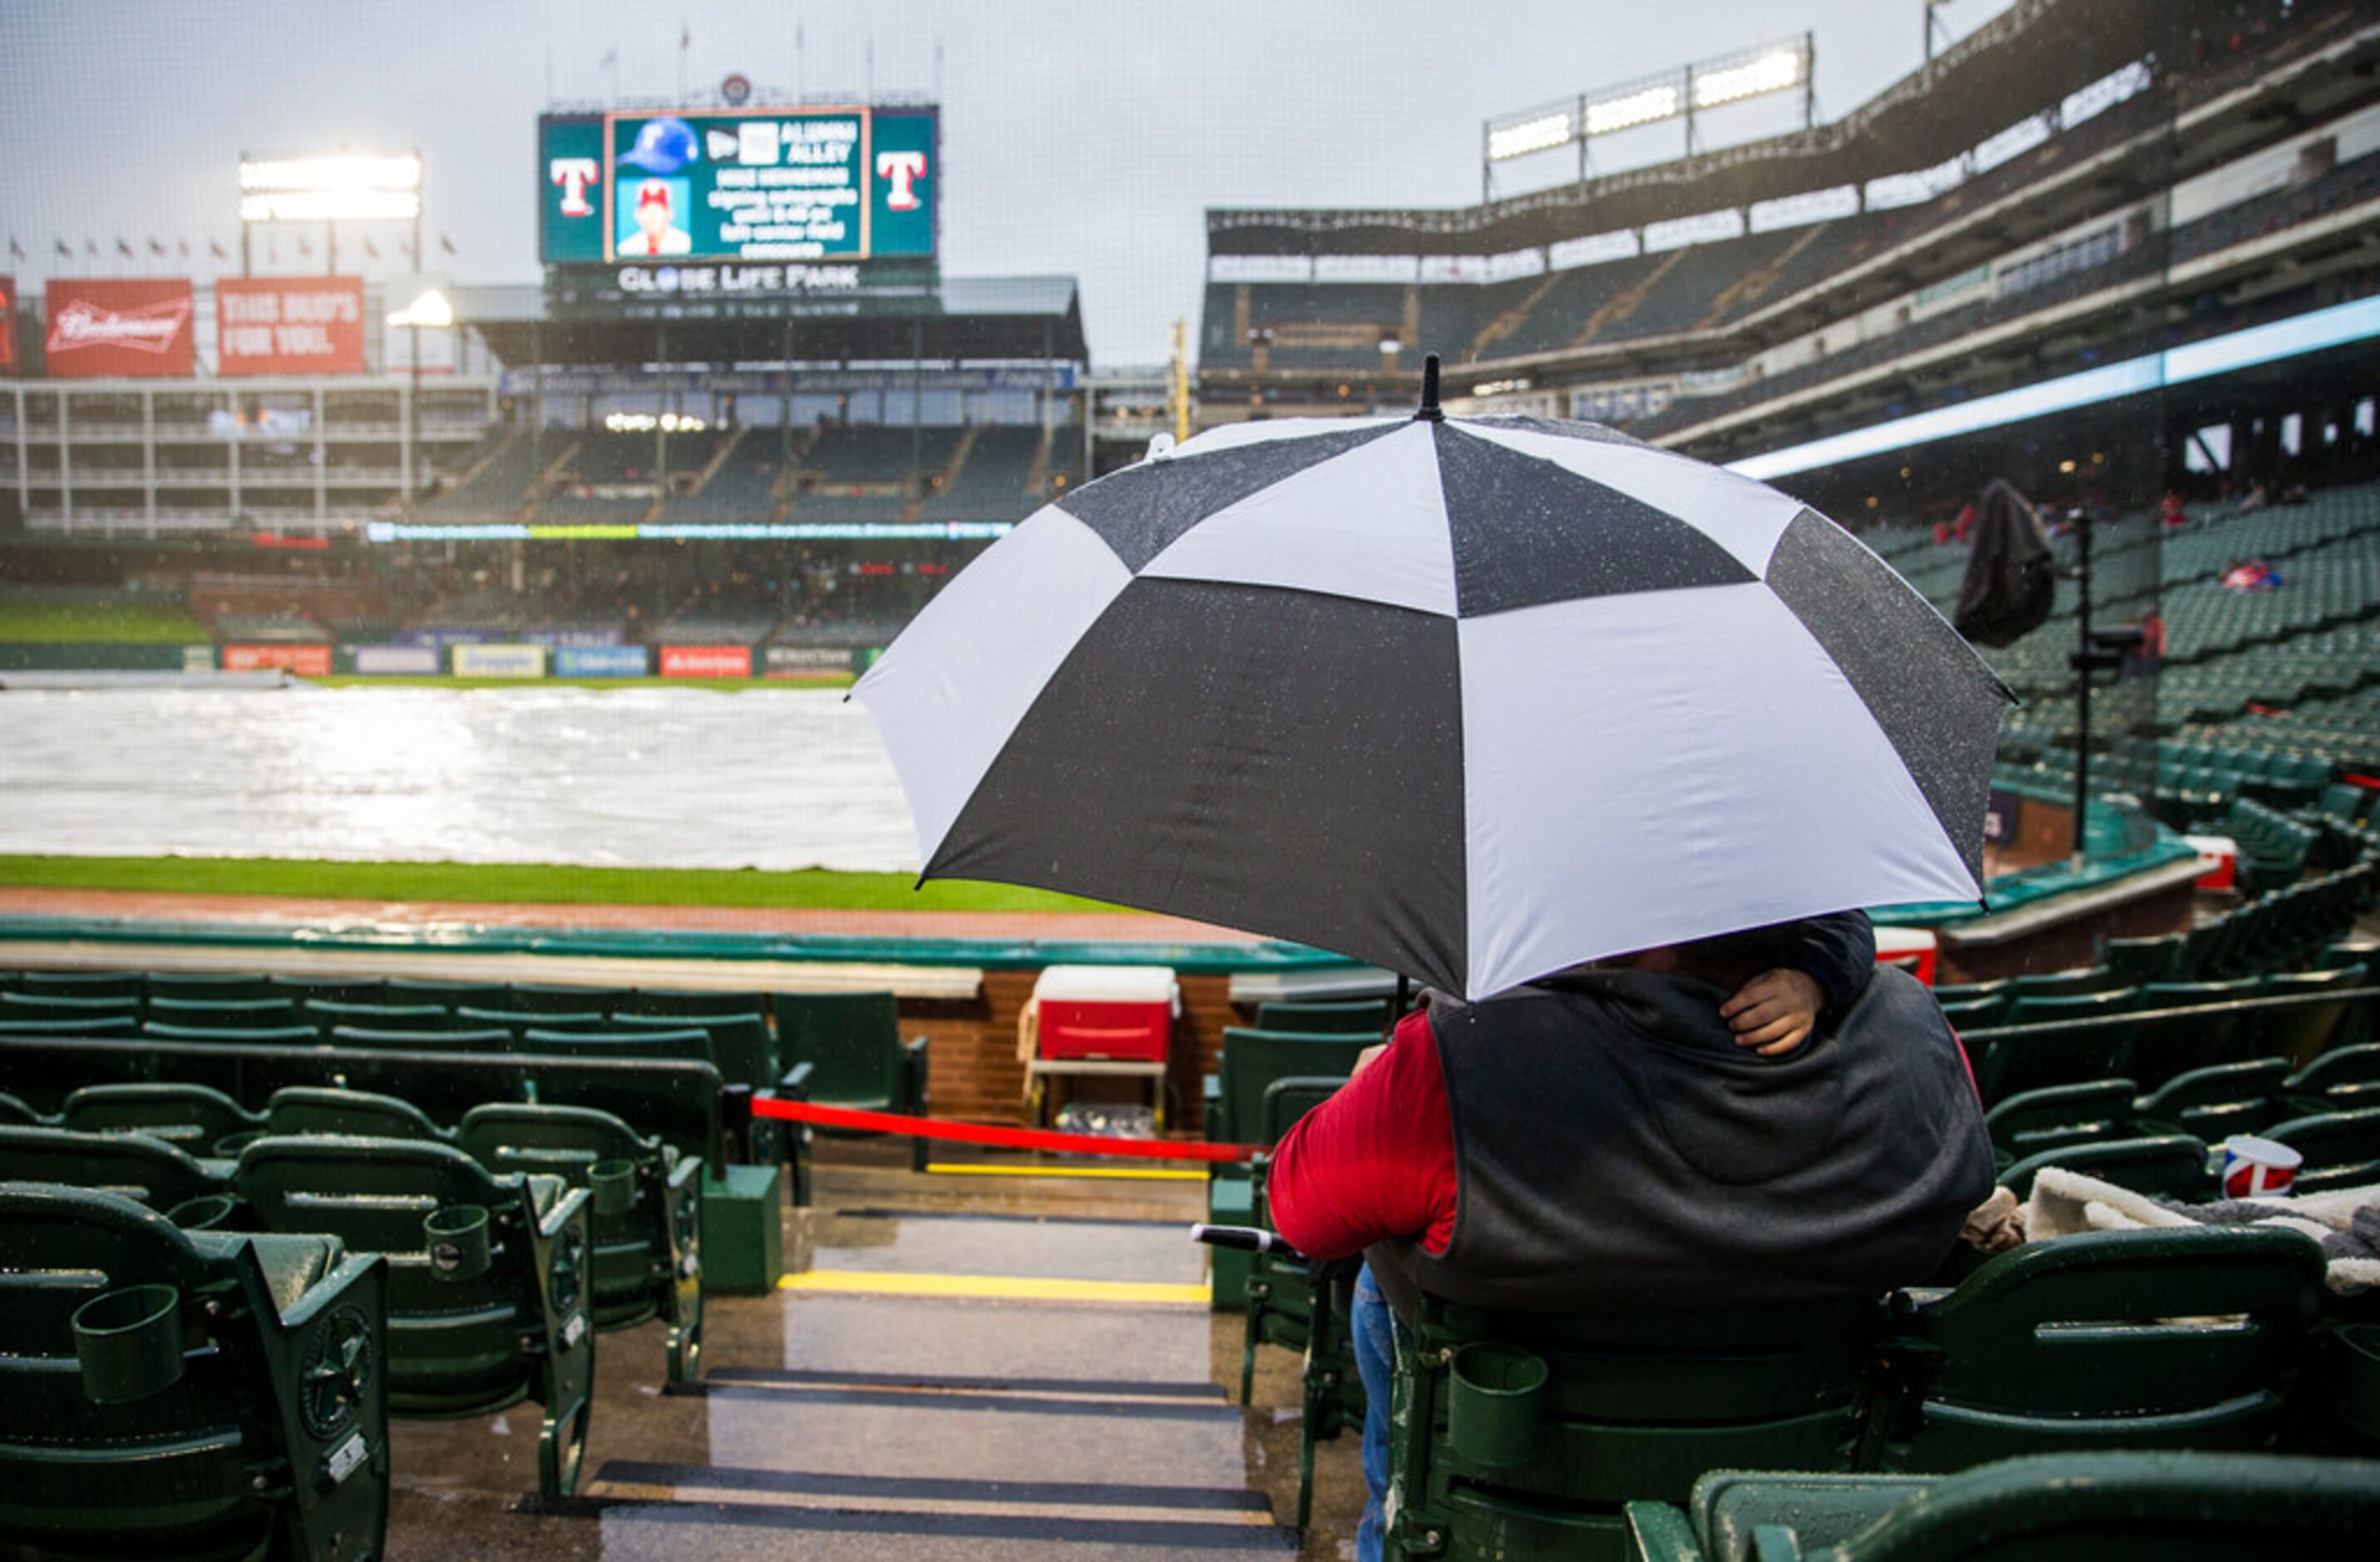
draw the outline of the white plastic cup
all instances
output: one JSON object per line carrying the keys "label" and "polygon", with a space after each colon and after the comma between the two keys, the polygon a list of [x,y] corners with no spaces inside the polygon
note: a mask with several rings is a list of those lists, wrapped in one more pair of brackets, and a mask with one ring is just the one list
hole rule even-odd
{"label": "white plastic cup", "polygon": [[2225,1197],[2234,1199],[2287,1196],[2304,1160],[2301,1152],[2274,1141],[2250,1136],[2234,1136],[2226,1141],[2222,1186]]}

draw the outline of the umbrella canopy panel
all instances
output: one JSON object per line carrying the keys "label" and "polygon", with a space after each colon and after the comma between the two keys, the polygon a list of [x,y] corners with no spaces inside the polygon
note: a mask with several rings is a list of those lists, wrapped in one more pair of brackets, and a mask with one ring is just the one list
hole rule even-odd
{"label": "umbrella canopy panel", "polygon": [[1094,483],[1036,514],[951,583],[858,685],[909,793],[925,876],[986,878],[1067,890],[1330,947],[1477,997],[1585,958],[1858,905],[1973,896],[2002,686],[1922,597],[1833,524],[1771,489],[1587,424],[1498,419],[1281,421],[1223,430]]}

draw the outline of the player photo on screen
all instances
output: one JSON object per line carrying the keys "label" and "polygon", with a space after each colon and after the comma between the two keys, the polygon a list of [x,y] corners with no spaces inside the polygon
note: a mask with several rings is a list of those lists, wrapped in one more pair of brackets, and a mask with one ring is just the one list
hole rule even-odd
{"label": "player photo on screen", "polygon": [[683,177],[639,177],[618,180],[614,194],[614,216],[617,254],[646,257],[689,254],[693,245],[688,226],[690,201],[689,181]]}

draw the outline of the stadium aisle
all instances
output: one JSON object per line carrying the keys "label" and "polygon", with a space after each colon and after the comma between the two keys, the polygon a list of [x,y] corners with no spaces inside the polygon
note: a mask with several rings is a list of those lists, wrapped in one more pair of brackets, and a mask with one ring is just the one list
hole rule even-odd
{"label": "stadium aisle", "polygon": [[495,1422],[396,1424],[391,1556],[878,1557],[1282,1557],[1295,1549],[1266,1493],[1251,1486],[1250,1431],[1218,1383],[1215,1352],[1224,1333],[1208,1316],[1200,1253],[1185,1238],[1201,1207],[1197,1181],[918,1176],[885,1166],[838,1165],[820,1169],[820,1208],[790,1216],[787,1285],[775,1299],[721,1299],[708,1303],[705,1383],[697,1394],[663,1395],[657,1329],[605,1336],[598,1354],[596,1414],[577,1498],[548,1513],[518,1511],[533,1483],[534,1406]]}

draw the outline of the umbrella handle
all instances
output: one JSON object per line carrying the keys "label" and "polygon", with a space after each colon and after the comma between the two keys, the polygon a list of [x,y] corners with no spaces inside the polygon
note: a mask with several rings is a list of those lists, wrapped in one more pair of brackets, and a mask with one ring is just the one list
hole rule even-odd
{"label": "umbrella handle", "polygon": [[1247,1226],[1217,1226],[1195,1222],[1190,1230],[1191,1239],[1215,1246],[1258,1253],[1272,1253],[1293,1261],[1301,1261],[1305,1256],[1278,1234],[1262,1228]]}

